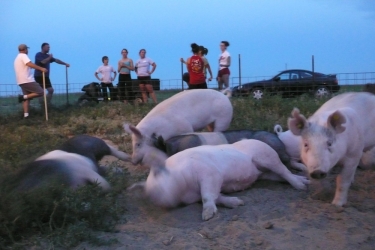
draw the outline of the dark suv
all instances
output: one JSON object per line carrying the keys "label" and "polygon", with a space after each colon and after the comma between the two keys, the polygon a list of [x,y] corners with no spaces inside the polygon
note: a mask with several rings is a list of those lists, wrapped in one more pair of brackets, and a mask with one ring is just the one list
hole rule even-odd
{"label": "dark suv", "polygon": [[327,75],[306,70],[285,70],[268,80],[265,80],[247,83],[232,88],[232,96],[250,96],[256,99],[261,99],[266,91],[272,94],[281,93],[283,97],[289,97],[306,93],[311,93],[318,97],[325,96],[338,91],[340,88],[335,74],[331,74]]}

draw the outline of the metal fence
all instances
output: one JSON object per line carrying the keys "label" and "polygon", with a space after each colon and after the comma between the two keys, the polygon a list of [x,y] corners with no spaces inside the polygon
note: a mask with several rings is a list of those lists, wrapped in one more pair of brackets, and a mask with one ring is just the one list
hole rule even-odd
{"label": "metal fence", "polygon": [[[86,92],[82,90],[84,86],[91,83],[88,82],[84,83],[69,83],[67,88],[66,84],[59,84],[53,83],[54,93],[52,101],[52,105],[56,107],[63,107],[67,105],[80,105],[79,101]],[[340,86],[340,92],[351,91],[362,91],[364,85],[371,83],[375,84],[375,72],[362,72],[358,73],[340,73],[336,74],[336,77]],[[0,84],[0,115],[6,115],[18,112],[22,112],[22,105],[18,101],[18,95],[22,93],[20,88],[15,84]],[[171,79],[169,80],[157,80],[156,85],[154,85],[156,97],[158,102],[162,101],[173,94],[188,88],[188,85],[180,79]],[[242,77],[240,82],[240,78],[236,77],[231,78],[230,87],[238,86],[240,83],[244,84],[250,82],[272,78],[269,76],[256,76],[254,77]],[[138,103],[142,101],[142,96],[136,81],[134,81],[134,86],[133,93],[136,98]],[[30,101],[30,106],[39,109],[43,109],[41,100],[37,99]],[[209,88],[217,89],[217,84],[216,80],[207,83]],[[110,96],[111,100],[109,101],[119,101],[119,96],[116,94]],[[147,102],[151,103],[153,102],[149,95],[147,95]],[[96,97],[91,101],[97,101]],[[115,91],[117,87],[115,82]]]}

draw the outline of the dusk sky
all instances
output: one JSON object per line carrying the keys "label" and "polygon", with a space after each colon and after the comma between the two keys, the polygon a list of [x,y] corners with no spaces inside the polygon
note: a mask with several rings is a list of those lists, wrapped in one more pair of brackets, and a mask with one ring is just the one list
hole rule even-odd
{"label": "dusk sky", "polygon": [[[106,54],[109,58],[109,63],[117,69],[117,63],[121,56],[120,52],[123,47],[129,50],[129,57],[135,61],[139,58],[138,53],[141,48],[145,48],[148,56],[156,62],[157,68],[152,77],[164,80],[171,79],[181,79],[181,70],[180,57],[188,58],[191,54],[190,43],[195,42],[208,48],[209,52],[207,57],[215,75],[217,70],[220,41],[225,40],[230,42],[228,49],[232,56],[231,77],[238,77],[238,55],[241,54],[242,77],[271,76],[286,68],[311,69],[311,55],[315,56],[315,70],[324,73],[332,73],[375,72],[375,0],[235,0],[231,1],[211,0],[140,0],[136,1],[114,0],[99,1],[93,0],[32,0],[2,1],[0,20],[1,27],[0,44],[0,56],[2,60],[0,90],[2,85],[16,85],[13,63],[18,52],[17,48],[19,44],[24,43],[30,46],[29,57],[33,61],[43,42],[49,42],[53,56],[71,64],[69,71],[69,82],[73,84],[97,81],[94,76],[95,70],[102,64],[101,59]],[[51,67],[51,84],[65,84],[65,67],[54,63]],[[163,87],[175,87],[180,82],[163,82]],[[137,78],[133,71],[132,77]]]}

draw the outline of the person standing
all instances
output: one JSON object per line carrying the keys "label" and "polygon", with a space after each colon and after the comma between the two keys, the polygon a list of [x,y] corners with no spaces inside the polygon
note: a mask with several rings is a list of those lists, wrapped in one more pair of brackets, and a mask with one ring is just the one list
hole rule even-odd
{"label": "person standing", "polygon": [[[46,74],[45,75],[45,89],[46,87],[48,93],[47,96],[47,103],[51,103],[52,96],[54,92],[54,90],[51,83],[49,75],[50,71],[50,63],[56,62],[57,63],[69,67],[70,65],[56,58],[54,58],[52,54],[49,54],[50,49],[50,45],[47,43],[43,43],[41,46],[41,52],[38,52],[35,56],[35,64],[48,70]],[[34,74],[35,81],[39,83],[42,88],[43,88],[43,78],[42,73],[40,70],[36,70],[35,69]],[[41,103],[43,102],[43,98],[41,97],[40,96],[39,101]]]}
{"label": "person standing", "polygon": [[[108,97],[107,88],[108,88],[110,93],[109,96],[110,99],[114,100],[113,95],[114,91],[112,82],[115,80],[117,74],[113,67],[108,64],[109,63],[109,59],[107,56],[103,56],[102,59],[103,65],[99,67],[95,73],[95,77],[101,82],[101,88],[103,95],[104,101],[109,101]],[[98,74],[101,74],[101,78],[99,78]],[[114,73],[114,75],[112,78],[112,73]]]}
{"label": "person standing", "polygon": [[208,81],[211,81],[213,77],[212,71],[208,61],[206,57],[204,56],[208,54],[208,49],[203,46],[200,46],[200,49],[199,54],[202,58],[204,62],[204,73],[207,80],[207,69],[210,75],[210,78],[209,76]]}
{"label": "person standing", "polygon": [[207,89],[206,78],[204,74],[204,68],[205,70],[204,61],[202,58],[199,53],[200,52],[200,48],[196,43],[192,43],[191,46],[193,54],[193,56],[187,59],[186,63],[187,69],[189,73],[189,89]]}
{"label": "person standing", "polygon": [[118,71],[119,75],[118,82],[118,89],[120,101],[122,101],[126,103],[134,101],[135,98],[133,90],[133,86],[131,76],[131,71],[134,70],[133,60],[129,58],[128,57],[128,50],[126,49],[122,49],[121,54],[122,54],[122,58],[118,63]]}
{"label": "person standing", "polygon": [[19,95],[18,98],[19,103],[23,102],[24,119],[25,118],[29,117],[29,107],[30,99],[43,96],[44,92],[42,87],[36,82],[32,72],[31,68],[38,70],[41,72],[47,73],[48,69],[39,66],[31,62],[28,56],[28,45],[22,44],[18,46],[19,53],[15,59],[14,66],[17,83],[21,88],[23,95]]}
{"label": "person standing", "polygon": [[[155,104],[157,104],[157,100],[151,82],[150,83],[151,78],[151,74],[155,71],[156,67],[156,64],[150,58],[146,58],[146,50],[144,49],[139,50],[140,59],[136,62],[135,67],[135,73],[136,71],[140,90],[142,95],[143,102],[147,104],[147,93],[149,93]],[[152,66],[151,72],[150,70],[150,66]]]}
{"label": "person standing", "polygon": [[223,89],[223,84],[226,89],[229,88],[229,80],[230,72],[229,68],[231,64],[231,59],[230,54],[227,50],[227,47],[229,47],[229,42],[223,40],[220,44],[220,49],[222,53],[220,54],[219,59],[219,69],[217,77],[219,91]]}

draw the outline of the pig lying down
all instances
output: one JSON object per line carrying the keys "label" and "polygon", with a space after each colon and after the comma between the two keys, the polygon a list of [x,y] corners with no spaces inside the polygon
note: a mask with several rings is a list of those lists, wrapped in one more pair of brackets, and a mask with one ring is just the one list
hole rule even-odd
{"label": "pig lying down", "polygon": [[216,205],[222,205],[226,207],[234,208],[245,203],[237,197],[227,197],[221,193],[229,193],[243,190],[248,188],[258,179],[264,179],[280,181],[286,180],[297,189],[304,190],[309,182],[305,177],[292,174],[281,162],[277,154],[271,147],[264,143],[256,140],[243,140],[232,144],[213,146],[206,145],[188,149],[178,153],[172,156],[165,161],[157,157],[160,152],[158,149],[154,149],[155,156],[151,157],[145,157],[144,162],[150,166],[150,173],[146,181],[134,184],[128,190],[139,188],[143,189],[145,193],[156,205],[164,207],[174,207],[180,204],[189,204],[197,202],[201,200],[203,204],[202,220],[207,220],[211,219],[217,211]]}
{"label": "pig lying down", "polygon": [[255,139],[263,142],[269,145],[277,152],[279,157],[283,163],[288,166],[290,165],[290,158],[286,151],[285,147],[283,143],[275,134],[265,131],[243,130],[227,130],[229,131],[217,132],[212,132],[190,133],[185,134],[172,137],[164,142],[163,137],[159,137],[155,145],[169,156],[171,156],[177,153],[186,149],[203,145],[210,145],[231,144],[239,141],[243,139]]}
{"label": "pig lying down", "polygon": [[160,136],[166,140],[173,136],[196,131],[201,130],[208,126],[210,131],[218,132],[226,130],[229,126],[232,119],[233,112],[233,108],[228,98],[218,91],[210,89],[195,89],[181,92],[171,97],[160,103],[154,108],[140,121],[136,127],[125,123],[124,127],[125,131],[132,134],[132,149],[133,147],[132,162],[135,164],[140,163],[149,150],[149,147],[154,147],[153,141]]}
{"label": "pig lying down", "polygon": [[290,167],[304,172],[308,172],[306,166],[302,163],[301,162],[300,150],[301,144],[301,140],[302,142],[301,136],[297,136],[293,134],[290,130],[283,132],[283,130],[281,126],[277,124],[274,128],[274,131],[285,146],[286,152],[290,157]]}
{"label": "pig lying down", "polygon": [[126,153],[119,151],[108,145],[102,140],[98,138],[85,135],[79,135],[68,140],[60,146],[58,150],[52,151],[27,164],[15,175],[11,182],[15,190],[24,191],[29,191],[35,188],[46,186],[53,183],[75,189],[80,186],[88,184],[92,184],[96,183],[105,190],[109,190],[111,185],[101,176],[106,172],[103,168],[98,166],[98,162],[104,155],[113,155],[122,160],[128,160],[130,157]]}
{"label": "pig lying down", "polygon": [[367,93],[346,93],[334,97],[321,106],[308,120],[296,108],[292,112],[292,118],[289,118],[288,123],[289,128],[294,135],[300,135],[302,138],[301,157],[303,162],[306,166],[311,177],[315,179],[320,179],[325,178],[331,169],[336,165],[341,166],[341,171],[336,180],[336,189],[334,198],[332,204],[339,206],[344,205],[347,201],[347,197],[349,188],[354,179],[354,174],[363,154],[374,148],[375,144],[375,99],[374,95]]}

